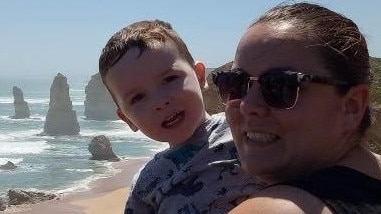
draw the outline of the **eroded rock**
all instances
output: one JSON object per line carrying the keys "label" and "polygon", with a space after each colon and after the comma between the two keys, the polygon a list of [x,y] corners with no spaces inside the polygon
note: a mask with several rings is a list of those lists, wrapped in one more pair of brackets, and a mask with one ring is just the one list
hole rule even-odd
{"label": "eroded rock", "polygon": [[18,167],[13,163],[10,161],[9,160],[6,164],[0,165],[0,169],[3,170],[12,170]]}
{"label": "eroded rock", "polygon": [[10,190],[8,191],[9,205],[11,205],[32,204],[43,201],[55,199],[57,196],[54,194],[50,194],[41,192],[37,192],[20,190]]}
{"label": "eroded rock", "polygon": [[112,149],[112,147],[110,141],[106,136],[102,135],[99,135],[94,137],[88,147],[89,152],[91,153],[92,157],[91,159],[96,160],[111,160],[115,161],[120,159],[115,155],[115,154]]}

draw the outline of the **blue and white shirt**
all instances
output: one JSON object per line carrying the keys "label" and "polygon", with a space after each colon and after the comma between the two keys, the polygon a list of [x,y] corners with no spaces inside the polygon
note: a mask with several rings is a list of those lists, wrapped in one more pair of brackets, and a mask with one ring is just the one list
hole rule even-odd
{"label": "blue and white shirt", "polygon": [[259,190],[260,186],[259,181],[252,177],[246,174],[240,166],[237,157],[237,152],[233,142],[231,133],[225,118],[224,112],[214,115],[198,128],[191,138],[186,141],[182,146],[168,149],[155,155],[140,171],[134,179],[129,197],[126,204],[125,210],[125,214],[141,214],[150,213],[171,214],[216,213],[226,213],[232,209],[241,202]]}

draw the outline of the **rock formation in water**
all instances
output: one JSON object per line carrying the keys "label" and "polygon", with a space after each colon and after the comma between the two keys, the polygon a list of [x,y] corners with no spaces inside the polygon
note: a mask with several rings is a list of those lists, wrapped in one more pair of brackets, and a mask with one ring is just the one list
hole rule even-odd
{"label": "rock formation in water", "polygon": [[109,160],[116,161],[120,159],[115,155],[115,154],[112,149],[112,147],[110,141],[106,136],[102,135],[99,135],[94,137],[88,147],[89,152],[92,154],[92,158],[90,159],[97,160]]}
{"label": "rock formation in water", "polygon": [[207,77],[208,86],[210,87],[204,91],[203,92],[203,96],[205,104],[206,111],[211,114],[217,113],[219,112],[223,112],[225,108],[223,104],[220,102],[217,91],[217,87],[215,85],[212,80],[212,74],[219,71],[228,70],[231,68],[233,62],[229,62],[211,71],[211,72]]}
{"label": "rock formation in water", "polygon": [[117,108],[110,94],[106,88],[103,84],[99,72],[98,74],[93,75],[85,88],[86,98],[84,102],[85,110],[84,114],[86,117],[86,119],[97,120],[114,120],[118,119],[116,112]]}
{"label": "rock formation in water", "polygon": [[53,82],[50,89],[50,96],[49,109],[47,114],[43,132],[42,135],[50,135],[54,136],[61,135],[76,135],[80,133],[80,129],[76,113],[73,109],[69,94],[69,86],[67,82],[67,78],[59,72]]}
{"label": "rock formation in water", "polygon": [[14,162],[8,161],[6,164],[0,165],[0,169],[3,170],[12,170],[18,167],[13,163]]}
{"label": "rock formation in water", "polygon": [[28,106],[28,104],[24,99],[23,92],[20,87],[14,86],[13,87],[14,105],[15,111],[15,115],[10,118],[16,119],[20,119],[29,118],[30,116],[30,110]]}

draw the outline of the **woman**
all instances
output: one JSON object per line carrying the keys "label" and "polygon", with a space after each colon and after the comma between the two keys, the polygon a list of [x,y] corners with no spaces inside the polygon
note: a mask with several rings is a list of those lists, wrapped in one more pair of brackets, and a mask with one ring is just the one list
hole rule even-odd
{"label": "woman", "polygon": [[290,5],[280,5],[270,10],[252,24],[240,40],[231,71],[218,73],[214,77],[214,81],[218,87],[220,96],[225,103],[227,116],[244,169],[270,185],[235,208],[232,213],[381,213],[381,163],[380,156],[371,152],[361,140],[370,124],[369,97],[369,57],[366,42],[355,23],[343,16],[319,5],[307,3],[297,3]]}

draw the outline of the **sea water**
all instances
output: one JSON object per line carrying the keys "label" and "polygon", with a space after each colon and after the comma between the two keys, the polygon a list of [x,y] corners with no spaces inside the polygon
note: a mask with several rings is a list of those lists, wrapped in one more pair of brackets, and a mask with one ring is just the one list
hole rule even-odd
{"label": "sea water", "polygon": [[[103,177],[112,176],[115,172],[109,161],[90,160],[91,155],[88,150],[88,146],[92,138],[98,135],[104,135],[110,139],[114,153],[121,158],[136,158],[151,157],[155,153],[167,147],[165,143],[156,142],[146,137],[140,132],[132,132],[122,120],[106,121],[85,120],[84,112],[85,88],[90,78],[68,78],[69,90],[70,97],[80,125],[80,134],[76,136],[39,136],[43,129],[49,105],[50,89],[54,76],[49,77],[36,77],[32,78],[18,77],[0,77],[0,166],[10,161],[18,167],[13,170],[0,170],[0,197],[6,194],[9,189],[18,189],[59,193],[70,193],[87,189],[90,181]],[[15,114],[13,103],[14,99],[12,92],[13,86],[17,86],[22,89],[25,101],[28,102],[31,114],[30,119],[10,119]]]}

